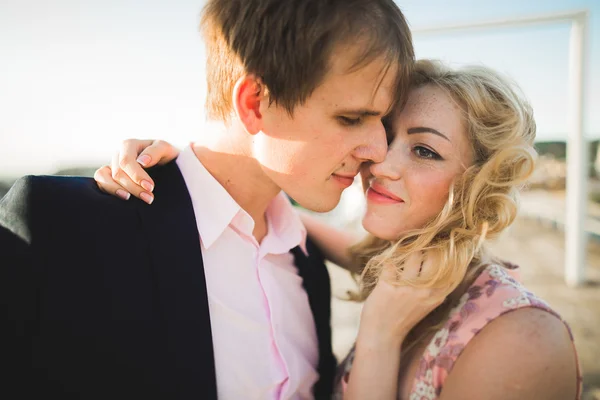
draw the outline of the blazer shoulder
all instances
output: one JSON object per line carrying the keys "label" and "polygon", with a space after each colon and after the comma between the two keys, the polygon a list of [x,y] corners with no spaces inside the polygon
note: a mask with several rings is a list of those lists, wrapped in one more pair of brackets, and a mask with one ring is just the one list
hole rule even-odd
{"label": "blazer shoulder", "polygon": [[109,196],[100,191],[93,179],[87,177],[75,176],[59,176],[29,175],[21,178],[16,181],[0,203],[2,208],[8,210],[17,210],[30,209],[33,207],[43,207],[47,209],[55,202],[61,202],[68,203],[67,199],[72,198],[78,201],[84,198],[105,198]]}
{"label": "blazer shoulder", "polygon": [[0,201],[0,226],[15,235],[21,238],[25,242],[29,243],[31,239],[31,233],[29,227],[29,222],[31,218],[33,202],[35,198],[34,192],[39,183],[44,178],[40,176],[33,176],[29,175],[18,179],[12,186],[8,192]]}
{"label": "blazer shoulder", "polygon": [[93,179],[85,177],[69,176],[24,176],[16,181],[0,203],[0,225],[25,240],[29,242],[36,227],[68,225],[70,222],[80,220],[91,213],[101,214],[107,219],[122,217],[128,208],[134,207],[132,202],[127,202],[101,192]]}
{"label": "blazer shoulder", "polygon": [[156,188],[159,188],[159,183],[163,184],[181,184],[185,185],[184,181],[183,176],[175,160],[169,161],[169,163],[152,167],[147,170],[148,173],[156,183]]}

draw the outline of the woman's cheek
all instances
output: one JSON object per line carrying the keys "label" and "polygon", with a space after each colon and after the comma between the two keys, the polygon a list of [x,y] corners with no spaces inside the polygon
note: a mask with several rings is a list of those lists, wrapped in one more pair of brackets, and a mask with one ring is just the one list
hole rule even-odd
{"label": "woman's cheek", "polygon": [[439,173],[434,174],[427,174],[420,179],[420,182],[416,182],[413,186],[417,196],[411,196],[414,204],[415,201],[428,209],[426,214],[432,216],[438,213],[442,209],[448,198],[448,194],[451,181],[452,180],[445,177],[440,177]]}

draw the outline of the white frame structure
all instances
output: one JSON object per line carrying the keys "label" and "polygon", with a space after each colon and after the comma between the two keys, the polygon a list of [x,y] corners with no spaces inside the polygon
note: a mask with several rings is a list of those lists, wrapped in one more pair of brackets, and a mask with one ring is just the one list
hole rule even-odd
{"label": "white frame structure", "polygon": [[585,225],[587,215],[588,187],[587,189],[589,144],[584,134],[585,88],[588,51],[589,14],[587,10],[577,10],[559,13],[546,14],[471,23],[423,28],[413,30],[414,36],[443,34],[447,33],[498,28],[510,28],[546,24],[571,23],[569,54],[569,90],[568,107],[569,129],[567,143],[567,174],[565,240],[565,281],[568,286],[575,287],[585,283],[587,236]]}

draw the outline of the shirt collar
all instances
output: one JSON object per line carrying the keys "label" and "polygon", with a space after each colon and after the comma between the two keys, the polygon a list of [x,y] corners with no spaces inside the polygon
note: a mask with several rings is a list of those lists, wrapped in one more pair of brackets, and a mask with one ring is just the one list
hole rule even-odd
{"label": "shirt collar", "polygon": [[305,255],[309,256],[306,248],[307,232],[298,214],[290,202],[287,196],[281,191],[273,200],[267,209],[267,217],[269,232],[265,240],[269,240],[275,250],[281,253],[288,252],[295,247],[299,246]]}
{"label": "shirt collar", "polygon": [[[224,188],[210,173],[198,159],[191,146],[186,146],[177,158],[176,162],[181,172],[189,192],[195,214],[198,231],[205,248],[212,246],[218,238],[240,213],[246,213]],[[288,252],[294,247],[299,246],[305,255],[309,255],[306,248],[307,232],[296,211],[285,194],[281,191],[267,207],[267,219],[269,231],[265,239],[272,246],[273,252],[280,253]]]}
{"label": "shirt collar", "polygon": [[225,230],[232,220],[241,209],[237,203],[223,187],[209,172],[198,159],[190,146],[186,146],[177,158],[176,162],[182,174],[189,192],[195,214],[198,231],[205,248],[209,248]]}

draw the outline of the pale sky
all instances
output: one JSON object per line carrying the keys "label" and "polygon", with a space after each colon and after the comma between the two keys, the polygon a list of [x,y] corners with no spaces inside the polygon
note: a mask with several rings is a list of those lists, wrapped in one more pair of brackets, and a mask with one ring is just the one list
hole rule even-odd
{"label": "pale sky", "polygon": [[[205,58],[197,28],[202,0],[107,0],[103,1],[75,0],[0,0],[0,177],[50,173],[61,167],[80,165],[98,165],[109,160],[121,140],[131,137],[161,138],[182,146],[203,133],[204,64]],[[416,56],[442,59],[457,65],[464,63],[483,63],[507,73],[519,83],[534,106],[540,140],[566,139],[567,62],[569,29],[566,23],[545,26],[426,37],[415,36]],[[587,8],[591,11],[590,62],[588,73],[586,131],[589,138],[600,138],[600,0],[563,1],[483,0],[457,0],[450,2],[439,0],[398,0],[399,4],[413,28]]]}

